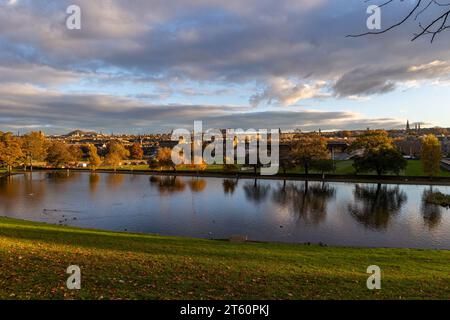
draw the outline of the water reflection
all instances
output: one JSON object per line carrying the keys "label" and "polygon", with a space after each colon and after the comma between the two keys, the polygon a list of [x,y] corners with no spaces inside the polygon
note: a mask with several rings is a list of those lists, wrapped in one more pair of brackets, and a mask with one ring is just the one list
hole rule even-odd
{"label": "water reflection", "polygon": [[47,172],[46,174],[46,178],[51,181],[57,183],[61,182],[65,182],[76,176],[76,174],[68,170],[66,171],[59,171]]}
{"label": "water reflection", "polygon": [[[200,177],[154,176],[72,172],[61,171],[52,173],[36,172],[31,175],[19,175],[0,179],[0,215],[52,223],[60,223],[80,227],[186,236],[227,238],[233,234],[246,234],[251,240],[301,243],[308,242],[317,243],[321,242],[332,245],[433,248],[450,249],[450,210],[424,203],[422,198],[429,192],[429,187],[413,185],[392,186],[368,184],[336,183],[266,180],[260,179],[252,180],[232,178],[224,179]],[[450,195],[450,187],[440,186],[439,191]]]}
{"label": "water reflection", "polygon": [[437,228],[441,222],[442,218],[442,207],[438,205],[427,203],[425,199],[429,196],[430,193],[434,193],[432,189],[428,189],[430,190],[426,190],[423,192],[422,201],[422,205],[421,209],[424,222],[425,225],[431,230]]}
{"label": "water reflection", "polygon": [[270,189],[270,185],[262,184],[256,179],[255,179],[253,183],[249,182],[245,184],[243,188],[245,193],[246,198],[250,201],[258,204],[266,200],[269,194]]}
{"label": "water reflection", "polygon": [[100,175],[96,173],[91,173],[89,176],[89,184],[90,190],[93,194],[97,190],[100,179]]}
{"label": "water reflection", "polygon": [[317,225],[326,219],[327,212],[327,206],[330,200],[335,197],[336,189],[325,183],[315,184],[311,186],[306,181],[303,185],[291,184],[286,185],[284,181],[273,193],[272,200],[276,203],[283,206],[292,208],[293,213],[297,216],[299,221],[307,225]]}
{"label": "water reflection", "polygon": [[115,173],[107,175],[106,182],[112,189],[117,189],[122,186],[122,185],[124,182],[125,174]]}
{"label": "water reflection", "polygon": [[149,178],[152,185],[157,187],[160,194],[165,196],[185,191],[186,185],[183,180],[175,176],[153,176]]}
{"label": "water reflection", "polygon": [[367,228],[379,230],[386,229],[389,225],[392,216],[400,212],[401,209],[407,200],[406,194],[397,187],[382,186],[380,183],[376,186],[364,186],[356,185],[354,191],[355,203],[348,206],[351,214],[356,220]]}
{"label": "water reflection", "polygon": [[203,192],[206,188],[207,184],[205,179],[203,179],[196,177],[197,178],[192,178],[188,183],[189,186],[191,191],[196,193]]}
{"label": "water reflection", "polygon": [[238,179],[224,179],[222,184],[224,193],[232,195],[235,192],[238,185]]}

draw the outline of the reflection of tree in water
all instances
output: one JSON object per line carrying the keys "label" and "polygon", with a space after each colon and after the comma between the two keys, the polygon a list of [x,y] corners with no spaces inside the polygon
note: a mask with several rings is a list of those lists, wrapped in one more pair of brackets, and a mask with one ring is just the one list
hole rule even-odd
{"label": "reflection of tree in water", "polygon": [[432,189],[428,190],[425,190],[422,197],[422,207],[421,209],[424,221],[424,223],[430,230],[436,228],[441,223],[442,215],[442,207],[438,205],[428,203],[425,199],[429,196],[430,193],[434,193]]}
{"label": "reflection of tree in water", "polygon": [[150,183],[158,188],[159,193],[162,195],[169,195],[178,192],[182,192],[186,189],[186,184],[180,179],[175,176],[153,176],[151,177],[150,178]]}
{"label": "reflection of tree in water", "polygon": [[106,178],[107,185],[108,185],[115,189],[116,188],[120,187],[123,184],[125,175],[124,174],[116,173],[112,173],[107,175],[107,180]]}
{"label": "reflection of tree in water", "polygon": [[74,178],[76,175],[72,172],[68,170],[63,170],[65,171],[57,171],[47,172],[46,174],[46,178],[52,182],[65,182],[70,180]]}
{"label": "reflection of tree in water", "polygon": [[193,178],[188,182],[189,188],[190,186],[191,191],[196,192],[201,192],[205,190],[207,183],[205,179],[201,179],[197,177],[198,178]]}
{"label": "reflection of tree in water", "polygon": [[376,229],[385,229],[388,227],[391,217],[399,212],[407,199],[406,194],[397,187],[390,187],[379,184],[376,186],[362,186],[356,185],[354,190],[355,204],[349,206],[349,211],[356,220],[367,228]]}
{"label": "reflection of tree in water", "polygon": [[254,183],[246,183],[243,188],[247,199],[256,203],[260,203],[264,201],[268,196],[269,195],[270,187],[269,185],[261,185],[255,178]]}
{"label": "reflection of tree in water", "polygon": [[238,184],[238,179],[224,179],[223,182],[223,189],[225,194],[234,194],[235,191]]}
{"label": "reflection of tree in water", "polygon": [[14,177],[12,176],[6,176],[0,178],[0,199],[4,197],[6,201],[14,198],[18,196],[20,191],[20,181]]}
{"label": "reflection of tree in water", "polygon": [[0,211],[2,211],[8,215],[15,214],[18,207],[21,207],[24,202],[30,202],[36,205],[40,203],[45,195],[45,187],[46,185],[44,180],[40,179],[33,180],[33,175],[28,173],[19,176],[8,176],[0,178],[0,199],[1,207]]}
{"label": "reflection of tree in water", "polygon": [[89,177],[89,184],[90,190],[91,192],[95,192],[97,190],[98,184],[100,180],[100,175],[96,173],[91,173]]}
{"label": "reflection of tree in water", "polygon": [[284,184],[279,186],[273,193],[272,197],[273,201],[284,206],[291,206],[295,214],[298,215],[299,219],[303,221],[307,224],[311,224],[316,225],[323,221],[326,217],[327,209],[327,204],[330,199],[335,196],[335,189],[327,184],[317,184],[310,186],[306,183],[300,186],[293,184]]}

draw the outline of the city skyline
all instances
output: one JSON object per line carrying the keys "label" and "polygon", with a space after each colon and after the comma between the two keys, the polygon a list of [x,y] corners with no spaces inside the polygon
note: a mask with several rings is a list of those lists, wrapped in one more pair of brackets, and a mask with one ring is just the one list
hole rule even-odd
{"label": "city skyline", "polygon": [[[2,0],[0,6],[0,130],[18,132],[41,130],[48,134],[64,134],[75,129],[134,134],[168,132],[175,128],[189,128],[198,119],[211,128],[263,128],[300,129],[306,131],[356,129],[404,129],[407,120],[429,126],[449,127],[450,109],[447,102],[450,68],[449,33],[444,33],[432,44],[426,39],[410,41],[417,25],[410,23],[383,35],[347,39],[346,35],[366,30],[367,4],[360,0],[270,1],[211,1],[133,2],[132,6],[125,1],[46,1]],[[413,2],[395,5],[382,11],[382,25],[387,26],[396,21],[413,6]],[[66,25],[66,8],[72,4],[78,5],[82,11],[81,30],[67,30]]]}

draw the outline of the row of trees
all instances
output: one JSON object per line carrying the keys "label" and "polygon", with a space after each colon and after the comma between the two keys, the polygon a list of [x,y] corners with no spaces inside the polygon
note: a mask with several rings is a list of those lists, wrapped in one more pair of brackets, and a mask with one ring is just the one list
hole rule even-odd
{"label": "row of trees", "polygon": [[6,168],[9,172],[14,167],[23,166],[27,168],[33,169],[33,163],[40,162],[46,162],[51,166],[56,168],[68,166],[72,163],[83,160],[87,160],[91,168],[94,170],[103,164],[116,168],[123,160],[129,158],[139,160],[143,158],[143,151],[140,145],[137,143],[127,147],[118,142],[113,141],[108,144],[105,156],[101,158],[97,149],[93,144],[81,145],[68,145],[59,141],[50,142],[45,136],[39,132],[32,132],[26,135],[19,137],[15,136],[11,133],[6,133],[0,132],[0,166]]}
{"label": "row of trees", "polygon": [[[354,157],[354,166],[356,173],[376,172],[379,176],[390,173],[398,174],[407,167],[407,161],[396,147],[393,140],[386,131],[378,130],[369,131],[358,137],[350,146],[349,151],[354,152],[359,151],[359,155]],[[330,152],[328,151],[326,139],[318,134],[296,136],[290,147],[290,154],[280,160],[280,165],[284,173],[289,169],[299,166],[303,168],[307,176],[311,169],[324,173],[336,170],[334,164],[330,157]],[[438,175],[440,171],[440,163],[442,156],[441,145],[436,136],[431,134],[422,138],[422,163],[425,174],[431,177]]]}
{"label": "row of trees", "polygon": [[[50,142],[40,132],[32,132],[19,138],[9,133],[0,133],[0,166],[6,167],[9,172],[13,167],[22,166],[32,168],[34,162],[46,162],[53,167],[64,167],[72,163],[83,159],[89,162],[90,167],[94,170],[103,164],[112,167],[115,171],[122,161],[129,158],[138,160],[143,158],[143,151],[140,145],[136,143],[128,147],[116,141],[111,141],[107,146],[104,157],[100,156],[96,147],[91,144],[81,146],[69,145],[58,141]],[[350,147],[350,151],[360,151],[361,154],[354,159],[354,166],[356,173],[375,172],[380,176],[387,173],[393,173],[398,174],[407,167],[407,162],[396,147],[386,131],[368,131],[356,139]],[[289,153],[280,159],[280,166],[284,173],[293,168],[302,167],[307,175],[312,169],[323,173],[335,170],[334,164],[330,156],[326,139],[319,134],[298,134],[291,143]],[[437,176],[440,170],[441,148],[439,140],[433,135],[427,135],[422,140],[422,162],[424,172],[429,176]],[[177,169],[171,161],[171,148],[161,148],[156,158],[150,165],[154,167]],[[199,171],[206,169],[206,165],[192,165],[192,169]],[[228,171],[236,170],[236,166],[225,165],[224,169]]]}

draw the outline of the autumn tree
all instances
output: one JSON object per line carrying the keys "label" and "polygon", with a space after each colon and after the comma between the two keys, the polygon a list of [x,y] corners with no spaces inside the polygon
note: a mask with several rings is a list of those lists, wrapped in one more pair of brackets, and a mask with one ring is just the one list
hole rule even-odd
{"label": "autumn tree", "polygon": [[105,163],[108,165],[113,167],[114,171],[116,171],[118,166],[119,166],[122,161],[130,156],[130,152],[119,142],[114,141],[110,143],[109,144],[107,148],[107,154],[105,158]]}
{"label": "autumn tree", "polygon": [[70,150],[69,146],[64,143],[59,141],[54,141],[50,146],[47,151],[47,154],[46,159],[47,163],[56,168],[67,166],[71,163],[70,162],[74,161],[73,156]]}
{"label": "autumn tree", "polygon": [[203,163],[193,164],[189,165],[189,167],[196,171],[197,174],[206,170],[208,166],[205,162],[201,162]]}
{"label": "autumn tree", "polygon": [[97,148],[92,144],[90,144],[87,146],[88,150],[88,156],[89,164],[92,170],[94,171],[101,165],[102,161],[99,155],[98,154]]}
{"label": "autumn tree", "polygon": [[157,159],[161,169],[161,171],[163,167],[172,167],[175,171],[176,169],[176,167],[172,161],[172,150],[169,148],[161,148],[158,150]]}
{"label": "autumn tree", "polygon": [[30,132],[22,137],[22,150],[26,159],[26,163],[30,166],[30,170],[33,171],[33,161],[44,161],[46,157],[47,153],[48,142],[44,135],[40,132]]}
{"label": "autumn tree", "polygon": [[6,167],[7,171],[11,172],[13,167],[20,165],[23,161],[24,155],[21,148],[19,140],[10,133],[4,133],[0,132],[0,165]]}
{"label": "autumn tree", "polygon": [[70,153],[72,158],[72,161],[78,161],[82,160],[83,156],[83,153],[81,147],[78,145],[70,145],[68,150],[69,150]]}
{"label": "autumn tree", "polygon": [[325,159],[329,157],[326,140],[319,135],[315,134],[309,135],[301,135],[297,137],[292,147],[292,156],[295,162],[303,167],[307,176],[314,161]]}
{"label": "autumn tree", "polygon": [[386,173],[391,172],[398,174],[407,167],[407,162],[399,151],[395,147],[392,140],[386,131],[380,130],[370,131],[370,130],[357,138],[354,143],[350,146],[350,150],[363,150],[363,155],[355,158],[354,165],[356,172],[367,172],[374,171],[380,176]]}
{"label": "autumn tree", "polygon": [[350,147],[350,150],[355,150],[360,149],[366,152],[370,152],[380,150],[380,149],[391,148],[393,147],[393,140],[389,136],[387,132],[383,130],[367,130],[364,134],[360,135]]}
{"label": "autumn tree", "polygon": [[281,158],[280,157],[280,161],[279,165],[283,172],[283,174],[287,174],[287,170],[294,169],[296,166],[295,158],[294,160],[293,157],[289,156],[285,156]]}
{"label": "autumn tree", "polygon": [[435,135],[430,134],[424,137],[421,142],[422,143],[421,150],[421,156],[423,169],[426,174],[431,177],[438,175],[440,172],[440,163],[442,156],[441,144]]}
{"label": "autumn tree", "polygon": [[354,162],[354,166],[357,172],[369,172],[374,171],[380,176],[387,173],[391,172],[398,175],[401,171],[405,169],[407,165],[407,161],[398,150],[393,147],[380,147],[382,148],[372,149],[368,150],[362,157],[355,158]]}
{"label": "autumn tree", "polygon": [[354,143],[350,146],[350,150],[363,150],[363,155],[355,158],[354,165],[356,172],[367,172],[374,171],[380,176],[386,173],[391,172],[398,174],[407,167],[407,162],[399,151],[395,147],[392,138],[390,138],[387,132],[382,130],[377,130],[371,131],[369,130],[357,138]]}
{"label": "autumn tree", "polygon": [[130,157],[131,159],[136,160],[142,160],[143,158],[144,153],[142,147],[139,143],[134,143],[129,147]]}

